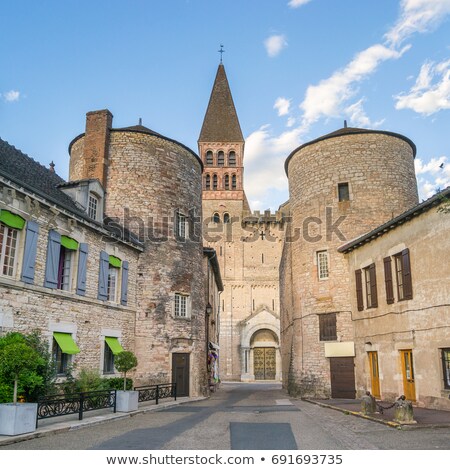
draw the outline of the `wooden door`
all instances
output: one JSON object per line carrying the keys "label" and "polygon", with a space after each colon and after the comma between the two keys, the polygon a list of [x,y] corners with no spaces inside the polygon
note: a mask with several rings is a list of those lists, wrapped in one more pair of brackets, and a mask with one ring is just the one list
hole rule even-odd
{"label": "wooden door", "polygon": [[275,348],[258,347],[253,349],[254,355],[254,374],[256,380],[275,380],[276,372],[276,352]]}
{"label": "wooden door", "polygon": [[354,362],[353,357],[332,357],[330,360],[331,384],[331,392],[332,398],[355,398],[356,391],[355,388]]}
{"label": "wooden door", "polygon": [[177,396],[181,397],[184,396],[189,396],[189,378],[190,358],[188,353],[174,353],[172,356],[172,382],[175,382],[177,387]]}
{"label": "wooden door", "polygon": [[400,350],[401,357],[402,371],[403,378],[404,394],[407,400],[416,401],[415,385],[414,372],[413,357],[412,350]]}
{"label": "wooden door", "polygon": [[371,378],[371,392],[374,397],[379,398],[381,397],[380,392],[379,372],[378,365],[378,356],[377,352],[373,351],[374,352],[368,352],[369,365]]}

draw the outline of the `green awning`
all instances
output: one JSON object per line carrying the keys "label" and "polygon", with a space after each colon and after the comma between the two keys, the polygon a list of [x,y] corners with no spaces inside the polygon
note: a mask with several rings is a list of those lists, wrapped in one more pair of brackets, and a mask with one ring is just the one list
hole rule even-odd
{"label": "green awning", "polygon": [[63,353],[68,354],[76,354],[80,352],[80,350],[73,339],[70,333],[66,333],[54,332],[53,335],[54,338],[60,347]]}
{"label": "green awning", "polygon": [[24,227],[25,223],[25,219],[18,215],[14,214],[7,210],[2,209],[0,212],[0,222],[1,222],[11,228],[16,229],[22,230]]}
{"label": "green awning", "polygon": [[114,337],[110,337],[106,336],[105,339],[106,342],[114,355],[116,355],[123,351],[125,351],[124,350],[119,341],[118,338]]}
{"label": "green awning", "polygon": [[109,258],[109,264],[115,267],[120,268],[121,266],[121,260],[118,258],[114,256],[110,255]]}
{"label": "green awning", "polygon": [[61,238],[61,245],[70,250],[77,250],[79,245],[77,241],[72,238],[62,235]]}

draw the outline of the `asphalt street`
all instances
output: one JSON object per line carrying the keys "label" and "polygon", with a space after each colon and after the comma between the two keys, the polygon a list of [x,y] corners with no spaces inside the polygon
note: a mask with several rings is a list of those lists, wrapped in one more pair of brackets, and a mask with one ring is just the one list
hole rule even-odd
{"label": "asphalt street", "polygon": [[107,422],[94,426],[46,436],[1,447],[0,451],[9,450],[76,450],[99,449],[132,450],[205,450],[270,449],[274,450],[293,449],[301,450],[410,449],[450,449],[450,428],[419,429],[408,431],[395,429],[384,425],[289,397],[278,383],[257,383],[253,384],[231,383],[221,385],[220,389],[207,400],[183,404],[159,411]]}

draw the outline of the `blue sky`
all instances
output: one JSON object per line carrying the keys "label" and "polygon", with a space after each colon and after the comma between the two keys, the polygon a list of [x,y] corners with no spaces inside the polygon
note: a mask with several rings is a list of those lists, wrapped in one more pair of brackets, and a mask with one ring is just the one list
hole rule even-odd
{"label": "blue sky", "polygon": [[289,197],[283,162],[291,151],[301,144],[342,127],[345,118],[350,126],[394,131],[409,137],[417,146],[416,167],[421,199],[450,184],[450,0],[342,0],[125,0],[3,1],[1,7],[0,137],[45,165],[54,160],[57,172],[66,179],[68,175],[68,145],[73,138],[84,131],[86,111],[108,108],[114,115],[114,127],[135,125],[141,116],[144,125],[197,151],[197,141],[219,60],[219,45],[224,44],[223,60],[246,142],[245,165],[245,188],[253,209],[275,209]]}

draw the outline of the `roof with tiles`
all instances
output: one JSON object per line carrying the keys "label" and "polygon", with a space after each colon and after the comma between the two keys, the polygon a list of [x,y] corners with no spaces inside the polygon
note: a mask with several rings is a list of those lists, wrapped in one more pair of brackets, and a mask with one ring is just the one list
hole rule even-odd
{"label": "roof with tiles", "polygon": [[[90,218],[82,208],[78,206],[74,200],[59,188],[71,184],[69,183],[52,171],[0,138],[0,175],[33,194],[42,198],[66,210],[100,228],[117,235],[113,227],[99,223]],[[129,231],[123,228],[122,232],[124,240],[128,241],[135,245],[142,246],[136,235]]]}
{"label": "roof with tiles", "polygon": [[209,102],[198,141],[201,142],[244,142],[244,140],[227,78],[223,64],[220,63],[216,76]]}

